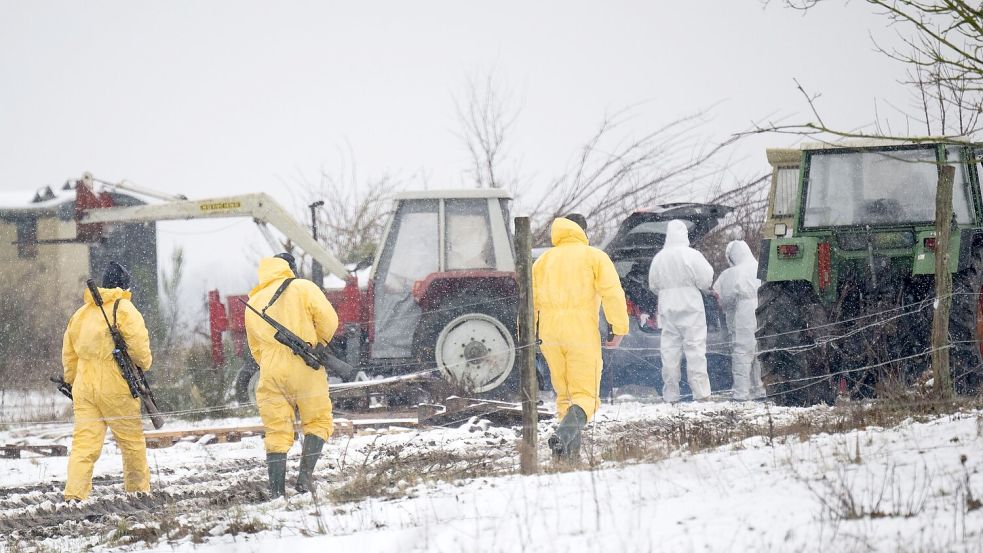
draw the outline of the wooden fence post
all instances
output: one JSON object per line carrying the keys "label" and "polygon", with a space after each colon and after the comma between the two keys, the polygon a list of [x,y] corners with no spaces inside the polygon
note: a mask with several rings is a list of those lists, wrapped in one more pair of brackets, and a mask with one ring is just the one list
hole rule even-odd
{"label": "wooden fence post", "polygon": [[950,261],[949,250],[952,215],[952,193],[955,167],[942,164],[939,168],[939,178],[936,205],[936,228],[935,267],[936,303],[932,327],[932,363],[934,375],[934,390],[937,397],[942,400],[949,400],[954,395],[949,361],[949,342],[948,329],[952,295],[952,276],[949,270]]}
{"label": "wooden fence post", "polygon": [[538,473],[537,436],[538,419],[537,402],[538,386],[536,372],[536,336],[534,322],[532,287],[532,273],[530,221],[528,217],[516,217],[514,221],[515,225],[515,234],[516,274],[518,285],[518,346],[522,348],[519,355],[520,391],[523,415],[522,438],[520,445],[520,472],[525,475]]}

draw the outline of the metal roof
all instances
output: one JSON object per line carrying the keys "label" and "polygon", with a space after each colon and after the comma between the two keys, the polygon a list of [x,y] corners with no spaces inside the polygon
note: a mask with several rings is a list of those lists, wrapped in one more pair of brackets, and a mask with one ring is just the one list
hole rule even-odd
{"label": "metal roof", "polygon": [[34,190],[27,189],[8,191],[0,193],[0,216],[36,214],[36,215],[57,214],[60,206],[66,203],[75,201],[76,194],[74,188],[44,186]]}

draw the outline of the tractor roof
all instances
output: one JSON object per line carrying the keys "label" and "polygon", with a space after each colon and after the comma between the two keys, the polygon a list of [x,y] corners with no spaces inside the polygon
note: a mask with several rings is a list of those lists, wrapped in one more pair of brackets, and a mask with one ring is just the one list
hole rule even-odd
{"label": "tractor roof", "polygon": [[924,144],[965,144],[969,145],[974,143],[967,137],[962,136],[952,137],[940,137],[927,136],[923,137],[912,137],[904,139],[874,138],[847,139],[835,142],[826,142],[822,141],[802,143],[801,150],[812,150],[842,148],[870,148]]}
{"label": "tractor roof", "polygon": [[502,189],[482,188],[467,188],[463,189],[426,190],[406,191],[394,195],[395,200],[439,199],[463,199],[486,198],[493,198],[512,199],[512,195],[507,191]]}

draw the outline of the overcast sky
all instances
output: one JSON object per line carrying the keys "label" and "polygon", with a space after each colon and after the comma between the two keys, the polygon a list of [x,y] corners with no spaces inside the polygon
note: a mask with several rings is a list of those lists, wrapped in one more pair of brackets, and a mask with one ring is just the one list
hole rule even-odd
{"label": "overcast sky", "polygon": [[[81,2],[0,0],[0,191],[63,183],[87,170],[106,180],[128,179],[142,185],[198,197],[266,191],[295,206],[281,182],[339,167],[339,149],[351,148],[363,177],[392,173],[434,188],[466,186],[467,156],[458,135],[454,97],[462,95],[467,75],[493,71],[522,105],[511,150],[532,190],[560,172],[606,112],[643,102],[626,131],[639,134],[675,117],[717,104],[705,129],[707,140],[719,139],[767,117],[806,120],[808,107],[795,88],[793,77],[818,94],[828,122],[849,129],[873,122],[876,102],[881,115],[910,106],[909,94],[897,83],[904,69],[875,52],[868,33],[890,40],[881,18],[871,14],[863,2],[833,2],[806,15],[754,0],[598,2],[419,2],[93,1]],[[255,280],[251,266],[236,257],[264,250],[239,246],[260,240],[248,221],[160,224],[162,257],[177,244],[186,246],[190,264],[189,287],[198,291],[215,286],[242,292]],[[763,147],[791,144],[791,137],[773,135],[746,140],[731,155],[733,175],[747,175],[766,169]]]}

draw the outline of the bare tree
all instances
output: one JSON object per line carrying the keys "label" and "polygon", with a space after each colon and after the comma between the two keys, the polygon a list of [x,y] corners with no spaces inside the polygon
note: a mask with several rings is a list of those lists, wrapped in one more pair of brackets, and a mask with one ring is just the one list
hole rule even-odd
{"label": "bare tree", "polygon": [[344,154],[343,161],[335,172],[330,172],[323,168],[316,183],[300,176],[296,182],[305,215],[301,220],[309,220],[310,213],[305,206],[317,200],[321,200],[325,203],[316,211],[319,241],[344,264],[356,264],[373,256],[383,233],[390,205],[391,195],[403,186],[401,180],[389,175],[362,180],[358,172],[353,153],[349,150]]}
{"label": "bare tree", "polygon": [[753,250],[762,242],[771,172],[740,181],[734,186],[722,180],[712,191],[706,203],[726,205],[734,208],[723,222],[700,240],[701,251],[705,252],[712,265],[719,271],[730,266],[724,256],[726,244],[732,239],[743,239]]}
{"label": "bare tree", "polygon": [[702,136],[703,125],[709,116],[707,111],[701,111],[682,117],[639,136],[624,136],[622,129],[636,115],[635,108],[627,108],[602,119],[598,128],[582,147],[572,166],[549,184],[546,192],[533,209],[535,225],[534,238],[537,243],[547,243],[550,223],[555,217],[572,212],[582,213],[591,221],[592,235],[599,242],[627,215],[644,206],[692,196],[688,189],[720,175],[721,167],[713,162],[737,139],[732,137],[720,142],[706,141]]}
{"label": "bare tree", "polygon": [[951,66],[939,63],[929,65],[915,64],[909,66],[905,83],[912,87],[916,102],[922,112],[920,121],[928,135],[968,135],[977,130],[983,110],[983,93],[973,89],[971,82],[953,77]]}
{"label": "bare tree", "polygon": [[[886,18],[887,23],[894,28],[902,47],[883,47],[875,41],[875,46],[886,56],[905,65],[907,77],[903,82],[913,87],[920,115],[914,119],[924,124],[926,134],[943,136],[968,135],[978,130],[983,106],[983,5],[960,0],[863,0]],[[827,133],[843,137],[907,138],[913,132],[909,129],[899,135],[889,125],[878,121],[872,131],[845,130],[826,124],[819,115],[815,102],[819,95],[809,95],[797,80],[796,84],[813,110],[814,121],[801,124],[757,124],[755,132],[786,132],[801,134]],[[799,10],[814,9],[827,0],[783,0],[784,5]]]}
{"label": "bare tree", "polygon": [[521,110],[511,91],[499,85],[493,71],[482,76],[472,75],[467,80],[464,97],[455,99],[458,118],[461,129],[460,136],[468,150],[470,158],[470,175],[478,188],[504,188],[515,191],[518,179],[517,168],[514,164],[510,167],[508,140]]}

